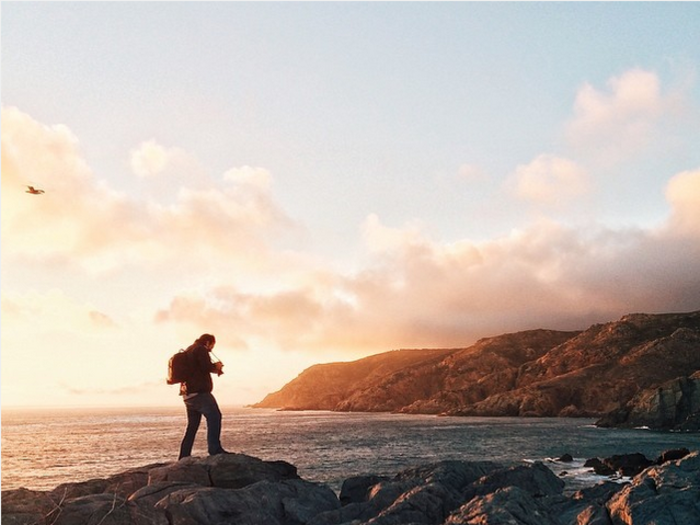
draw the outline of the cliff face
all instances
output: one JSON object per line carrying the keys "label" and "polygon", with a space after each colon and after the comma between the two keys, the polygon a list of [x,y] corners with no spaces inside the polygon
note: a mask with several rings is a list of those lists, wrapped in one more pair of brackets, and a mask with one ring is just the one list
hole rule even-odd
{"label": "cliff face", "polygon": [[644,427],[668,429],[679,431],[700,431],[700,370],[688,377],[681,377],[668,381],[657,387],[650,388],[640,391],[625,405],[607,414],[596,423],[600,426],[631,427]]}
{"label": "cliff face", "polygon": [[343,411],[397,411],[415,413],[444,413],[458,415],[510,416],[598,416],[627,406],[637,394],[681,377],[687,377],[700,369],[700,311],[682,314],[633,314],[611,323],[595,325],[582,332],[535,330],[482,339],[469,348],[445,350],[403,350],[381,354],[353,362],[312,366],[279,391],[266,397],[257,407],[292,409],[321,409]]}

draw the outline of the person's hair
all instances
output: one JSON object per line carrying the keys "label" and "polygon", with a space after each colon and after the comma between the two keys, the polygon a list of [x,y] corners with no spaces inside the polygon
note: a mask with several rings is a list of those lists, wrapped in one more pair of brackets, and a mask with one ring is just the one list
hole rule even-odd
{"label": "person's hair", "polygon": [[201,344],[205,345],[209,343],[213,343],[217,342],[214,336],[210,334],[203,334],[194,342],[197,344]]}

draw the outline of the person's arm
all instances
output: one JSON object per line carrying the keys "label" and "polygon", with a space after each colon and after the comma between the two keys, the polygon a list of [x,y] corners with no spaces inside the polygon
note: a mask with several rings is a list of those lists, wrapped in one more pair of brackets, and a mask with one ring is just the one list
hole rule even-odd
{"label": "person's arm", "polygon": [[196,366],[199,370],[210,373],[218,373],[218,368],[216,364],[212,362],[208,351],[204,346],[199,346],[195,349],[194,354]]}

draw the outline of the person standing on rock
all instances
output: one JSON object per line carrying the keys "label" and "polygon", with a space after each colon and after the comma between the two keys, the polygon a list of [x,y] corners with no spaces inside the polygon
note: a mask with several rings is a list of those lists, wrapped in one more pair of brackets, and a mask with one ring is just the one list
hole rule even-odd
{"label": "person standing on rock", "polygon": [[190,456],[202,416],[207,420],[207,441],[208,451],[210,455],[226,453],[220,442],[222,415],[217,402],[212,393],[213,385],[211,374],[215,373],[219,376],[223,374],[223,365],[220,361],[212,362],[210,354],[216,343],[215,337],[210,334],[203,334],[185,350],[189,355],[189,369],[188,379],[180,385],[180,394],[183,398],[186,409],[187,419],[187,427],[180,448],[179,459]]}

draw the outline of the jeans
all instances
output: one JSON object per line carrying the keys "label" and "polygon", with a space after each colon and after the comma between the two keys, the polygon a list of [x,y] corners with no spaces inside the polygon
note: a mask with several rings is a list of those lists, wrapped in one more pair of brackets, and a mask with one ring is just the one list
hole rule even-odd
{"label": "jeans", "polygon": [[222,415],[215,398],[211,393],[200,393],[189,399],[184,400],[187,416],[187,427],[181,445],[179,458],[187,457],[191,455],[192,450],[195,439],[201,420],[202,414],[206,418],[207,426],[207,442],[209,455],[223,452],[220,440]]}

